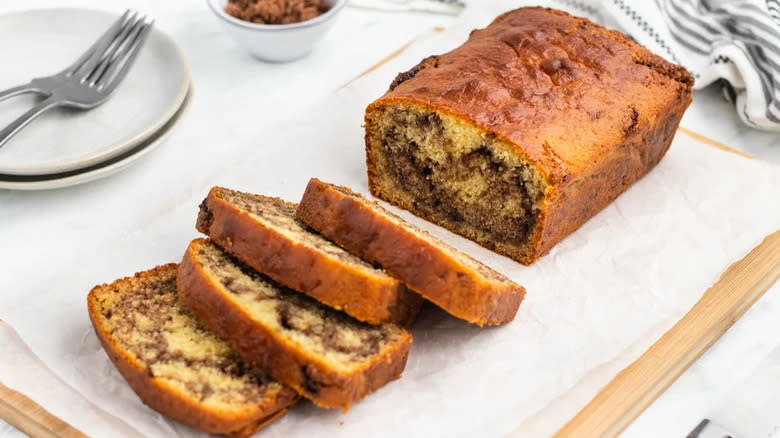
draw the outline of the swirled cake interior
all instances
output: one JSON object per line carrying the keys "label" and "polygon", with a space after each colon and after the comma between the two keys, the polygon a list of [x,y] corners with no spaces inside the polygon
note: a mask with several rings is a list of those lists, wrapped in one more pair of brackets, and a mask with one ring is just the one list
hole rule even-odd
{"label": "swirled cake interior", "polygon": [[530,251],[529,242],[535,230],[547,184],[535,168],[512,151],[513,145],[444,113],[430,111],[421,106],[396,104],[378,107],[367,115],[367,150],[372,191],[376,195],[491,248],[505,248],[503,252],[522,253]]}
{"label": "swirled cake interior", "polygon": [[274,331],[278,336],[314,355],[319,356],[345,371],[361,368],[365,361],[390,348],[404,336],[404,330],[392,324],[374,326],[356,320],[341,312],[329,308],[306,296],[280,286],[233,258],[213,243],[198,244],[198,258],[208,273],[222,285],[238,303],[262,325]]}
{"label": "swirled cake interior", "polygon": [[118,286],[111,285],[95,291],[94,295],[104,326],[121,349],[136,357],[153,378],[162,380],[206,406],[226,410],[241,410],[243,406],[266,403],[269,395],[289,391],[288,398],[293,398],[293,393],[256,367],[245,362],[223,341],[205,327],[187,308],[178,297],[176,286],[176,266],[167,266],[157,269],[157,275],[149,275],[133,278]]}

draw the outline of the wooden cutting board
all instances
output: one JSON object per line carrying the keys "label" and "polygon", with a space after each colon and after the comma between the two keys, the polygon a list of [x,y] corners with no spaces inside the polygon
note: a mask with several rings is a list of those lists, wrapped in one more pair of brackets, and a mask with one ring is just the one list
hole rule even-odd
{"label": "wooden cutting board", "polygon": [[83,438],[87,436],[83,433],[57,417],[51,414],[42,407],[24,395],[0,383],[0,418],[33,438],[53,438],[57,437],[70,438]]}
{"label": "wooden cutting board", "polygon": [[[715,284],[709,288],[691,310],[641,356],[620,373],[593,398],[589,404],[556,433],[556,437],[617,436],[743,315],[780,276],[780,229],[767,237],[746,256],[729,267]],[[58,437],[79,438],[87,436],[58,418],[24,395],[7,387],[0,383],[0,418],[34,438]],[[710,146],[739,155],[752,158],[744,153],[680,126],[678,132]],[[365,75],[398,56],[416,40],[414,39],[355,78]],[[437,28],[433,32],[438,32],[443,29]]]}

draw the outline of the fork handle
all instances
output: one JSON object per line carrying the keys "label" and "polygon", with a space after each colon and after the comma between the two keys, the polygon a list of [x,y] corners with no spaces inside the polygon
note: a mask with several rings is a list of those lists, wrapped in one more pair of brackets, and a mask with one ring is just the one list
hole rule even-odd
{"label": "fork handle", "polygon": [[28,83],[7,89],[0,92],[0,101],[19,95],[27,93],[39,93],[39,90],[33,88],[31,84]]}
{"label": "fork handle", "polygon": [[62,104],[61,100],[52,96],[41,102],[26,112],[21,116],[12,122],[6,127],[0,131],[0,149],[4,146],[8,140],[33,120],[47,110]]}

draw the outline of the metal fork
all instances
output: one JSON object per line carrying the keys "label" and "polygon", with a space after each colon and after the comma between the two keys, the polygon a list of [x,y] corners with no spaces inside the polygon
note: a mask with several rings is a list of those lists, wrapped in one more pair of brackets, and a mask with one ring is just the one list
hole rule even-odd
{"label": "metal fork", "polygon": [[33,79],[27,84],[14,87],[0,92],[0,101],[20,94],[34,93],[46,96],[46,98],[0,131],[0,148],[14,135],[42,113],[54,107],[70,107],[84,110],[94,108],[107,100],[127,74],[153,25],[153,21],[132,11],[128,10],[83,54],[71,65],[60,72],[50,76]]}

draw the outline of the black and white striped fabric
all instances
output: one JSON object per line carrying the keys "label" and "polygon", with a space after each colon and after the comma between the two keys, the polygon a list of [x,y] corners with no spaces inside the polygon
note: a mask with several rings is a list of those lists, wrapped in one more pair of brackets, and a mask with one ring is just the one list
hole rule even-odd
{"label": "black and white striped fabric", "polygon": [[683,65],[695,76],[697,89],[714,84],[723,86],[725,97],[734,103],[740,118],[749,126],[763,130],[780,131],[780,0],[554,0],[573,13],[579,12],[611,26],[616,26],[650,49],[671,61]]}

